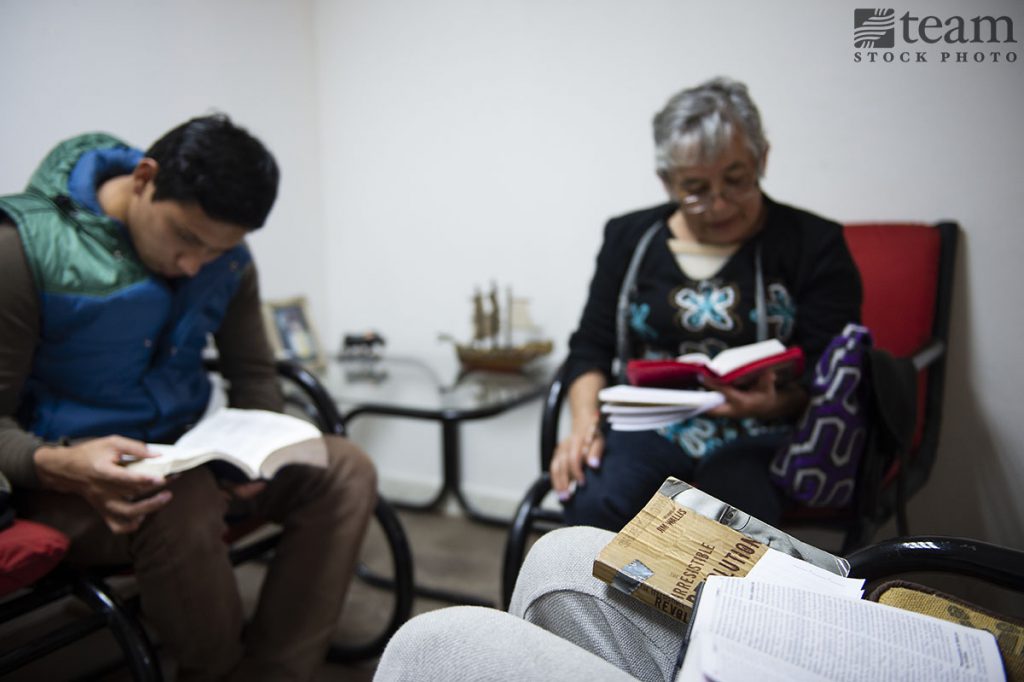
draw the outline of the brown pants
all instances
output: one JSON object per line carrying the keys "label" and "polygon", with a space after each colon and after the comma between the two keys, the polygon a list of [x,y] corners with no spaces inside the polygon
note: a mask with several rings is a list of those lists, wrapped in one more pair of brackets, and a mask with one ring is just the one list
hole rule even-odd
{"label": "brown pants", "polygon": [[[308,680],[322,663],[351,579],[366,527],[376,505],[376,475],[372,462],[358,447],[341,437],[328,436],[329,464],[326,469],[298,466],[283,468],[259,495],[245,502],[231,502],[205,467],[186,472],[168,485],[174,497],[166,507],[147,518],[138,531],[128,535],[113,535],[96,512],[81,497],[49,492],[20,492],[17,503],[19,516],[46,523],[65,532],[72,540],[69,560],[81,565],[133,564],[145,616],[155,629],[168,652],[178,661],[180,680]],[[267,572],[254,617],[243,632],[242,605],[224,539],[226,513],[241,512],[282,524],[284,533]]]}

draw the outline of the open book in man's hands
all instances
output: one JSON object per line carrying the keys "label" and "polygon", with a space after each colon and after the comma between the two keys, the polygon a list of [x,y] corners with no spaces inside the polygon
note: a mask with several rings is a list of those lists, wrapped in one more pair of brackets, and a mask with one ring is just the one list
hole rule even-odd
{"label": "open book in man's hands", "polygon": [[327,466],[326,445],[319,429],[308,422],[292,416],[261,410],[250,410],[223,408],[204,419],[172,445],[146,444],[151,452],[159,453],[160,457],[134,461],[127,464],[131,469],[163,476],[183,471],[208,463],[215,467],[221,476],[237,480],[250,479],[271,479],[282,466],[293,464]]}
{"label": "open book in man's hands", "polygon": [[769,340],[723,350],[712,358],[700,353],[685,354],[674,359],[654,360],[632,360],[627,363],[627,378],[631,384],[639,386],[667,387],[682,388],[698,384],[702,375],[728,384],[739,385],[755,381],[758,375],[771,367],[780,375],[776,380],[780,383],[803,373],[804,359],[803,351],[798,347],[786,348],[778,339]]}

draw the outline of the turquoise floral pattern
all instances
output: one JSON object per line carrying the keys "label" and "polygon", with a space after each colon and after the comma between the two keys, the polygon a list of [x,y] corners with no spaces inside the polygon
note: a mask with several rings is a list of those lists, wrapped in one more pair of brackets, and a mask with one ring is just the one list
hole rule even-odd
{"label": "turquoise floral pattern", "polygon": [[[771,283],[766,288],[766,320],[769,326],[775,329],[774,336],[784,342],[792,336],[794,330],[796,318],[796,305],[787,288],[782,283]],[[749,315],[750,321],[756,325],[757,319],[757,312],[754,308]]]}
{"label": "turquoise floral pattern", "polygon": [[630,328],[634,332],[641,338],[647,340],[655,340],[658,336],[656,330],[647,323],[651,312],[650,304],[644,304],[630,303]]}
{"label": "turquoise floral pattern", "polygon": [[792,427],[788,424],[773,423],[763,424],[752,418],[748,418],[737,421],[724,418],[699,416],[659,429],[659,434],[676,444],[689,456],[698,459],[706,456],[725,444],[742,437],[776,433],[784,433],[790,431]]}
{"label": "turquoise floral pattern", "polygon": [[690,456],[696,458],[702,457],[722,443],[721,439],[714,437],[717,425],[710,419],[697,417],[665,427],[660,430],[661,434],[677,444]]}
{"label": "turquoise floral pattern", "polygon": [[693,332],[700,332],[709,327],[723,331],[731,331],[736,325],[731,311],[737,300],[737,294],[733,286],[717,286],[713,281],[705,280],[697,283],[696,288],[684,287],[676,291],[672,298],[674,305],[680,309],[679,322],[684,329]]}

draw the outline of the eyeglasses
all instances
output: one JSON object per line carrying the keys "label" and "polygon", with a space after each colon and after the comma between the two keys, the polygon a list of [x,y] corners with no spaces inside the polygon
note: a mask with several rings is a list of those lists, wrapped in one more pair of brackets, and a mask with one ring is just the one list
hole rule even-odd
{"label": "eyeglasses", "polygon": [[724,179],[722,187],[717,193],[709,186],[699,191],[683,193],[680,200],[681,209],[688,214],[700,214],[709,210],[714,202],[716,194],[728,203],[735,203],[749,198],[760,191],[756,174],[746,174],[740,177]]}

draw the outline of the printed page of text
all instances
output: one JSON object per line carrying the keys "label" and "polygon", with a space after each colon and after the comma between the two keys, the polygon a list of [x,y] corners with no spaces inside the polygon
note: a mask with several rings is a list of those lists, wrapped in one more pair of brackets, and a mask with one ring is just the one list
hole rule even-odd
{"label": "printed page of text", "polygon": [[[1005,675],[994,637],[987,632],[870,602],[810,592],[801,589],[741,579],[710,576],[704,586],[694,623],[692,646],[708,634],[763,652],[811,673],[807,679],[890,681],[911,679],[935,682],[1005,680]],[[735,678],[729,671],[735,656],[715,657],[712,650],[726,646],[714,640],[701,645],[700,657],[704,670],[724,668],[712,678],[724,682],[751,679],[737,669]]]}

